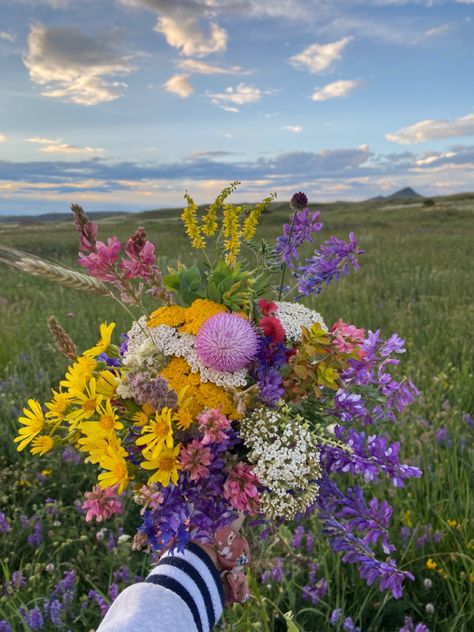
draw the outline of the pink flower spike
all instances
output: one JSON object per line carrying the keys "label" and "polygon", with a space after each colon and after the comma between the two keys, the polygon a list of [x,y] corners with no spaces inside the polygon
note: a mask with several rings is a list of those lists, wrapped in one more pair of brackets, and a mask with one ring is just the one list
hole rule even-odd
{"label": "pink flower spike", "polygon": [[143,227],[139,227],[129,239],[125,248],[126,253],[130,259],[124,259],[122,263],[122,268],[125,272],[126,278],[140,278],[149,279],[156,273],[155,258],[155,245],[146,239],[146,233]]}
{"label": "pink flower spike", "polygon": [[251,514],[256,514],[258,510],[259,500],[259,496],[257,486],[259,482],[251,466],[245,464],[240,462],[233,471],[228,474],[228,478],[224,485],[224,495],[235,509]]}
{"label": "pink flower spike", "polygon": [[199,330],[196,340],[196,350],[199,357],[206,366],[218,371],[233,372],[245,368],[254,358],[258,349],[258,338],[253,326],[249,321],[242,317],[227,313],[219,313],[206,321]]}
{"label": "pink flower spike", "polygon": [[225,431],[231,428],[231,421],[218,410],[209,410],[198,416],[198,421],[200,428],[204,433],[204,437],[202,441],[203,446],[213,443],[220,443],[226,439]]}
{"label": "pink flower spike", "polygon": [[85,492],[85,501],[81,507],[87,511],[85,520],[89,522],[95,517],[98,522],[109,519],[113,514],[119,513],[123,513],[123,507],[121,499],[116,493],[116,486],[103,489],[98,485],[89,492]]}
{"label": "pink flower spike", "polygon": [[181,449],[180,456],[180,460],[183,471],[186,471],[190,473],[190,479],[193,481],[198,481],[208,476],[209,472],[208,466],[211,464],[211,450],[203,445],[199,440],[194,440],[185,447]]}
{"label": "pink flower spike", "polygon": [[107,239],[107,245],[100,241],[96,242],[96,252],[90,253],[89,255],[79,254],[79,264],[87,269],[92,276],[104,281],[114,281],[117,275],[113,267],[118,260],[121,248],[121,243],[116,236]]}

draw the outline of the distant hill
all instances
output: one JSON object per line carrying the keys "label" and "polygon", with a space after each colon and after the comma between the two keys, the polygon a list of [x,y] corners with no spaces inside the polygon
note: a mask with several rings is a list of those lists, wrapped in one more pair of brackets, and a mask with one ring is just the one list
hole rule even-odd
{"label": "distant hill", "polygon": [[[14,215],[4,216],[0,215],[0,222],[20,224],[31,224],[51,222],[56,222],[73,221],[72,211],[67,213],[47,213],[39,215],[28,215],[12,216]],[[129,213],[122,211],[99,211],[97,212],[90,212],[86,215],[92,220],[102,220],[111,217],[129,215]]]}
{"label": "distant hill", "polygon": [[403,201],[419,199],[424,199],[424,196],[418,194],[415,190],[410,187],[406,187],[388,196],[377,196],[366,201],[371,202],[380,202]]}

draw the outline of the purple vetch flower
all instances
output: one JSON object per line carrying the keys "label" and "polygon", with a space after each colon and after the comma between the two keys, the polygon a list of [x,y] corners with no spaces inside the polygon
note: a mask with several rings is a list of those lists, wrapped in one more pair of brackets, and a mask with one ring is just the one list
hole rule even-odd
{"label": "purple vetch flower", "polygon": [[174,408],[177,403],[177,396],[175,392],[169,389],[167,381],[160,376],[154,377],[146,372],[136,372],[128,374],[127,379],[129,389],[135,400],[140,406],[148,403],[156,410],[160,410],[165,407]]}
{"label": "purple vetch flower", "polygon": [[6,513],[0,512],[0,534],[4,534],[7,533],[11,531],[11,526],[5,514]]}
{"label": "purple vetch flower", "polygon": [[294,268],[294,263],[299,257],[299,249],[305,241],[310,242],[314,241],[312,235],[321,230],[323,225],[319,220],[320,212],[314,212],[310,213],[309,209],[303,207],[305,210],[296,210],[291,223],[283,225],[283,235],[278,237],[275,248],[276,254],[280,256],[281,260],[291,268]]}
{"label": "purple vetch flower", "polygon": [[51,621],[54,625],[59,626],[62,624],[62,620],[63,606],[61,602],[57,599],[54,599],[49,606],[49,617]]}
{"label": "purple vetch flower", "polygon": [[13,631],[9,623],[5,620],[0,620],[0,632],[13,632]]}
{"label": "purple vetch flower", "polygon": [[67,463],[71,463],[77,465],[81,460],[81,456],[78,450],[76,450],[72,445],[68,445],[63,448],[61,455],[62,460]]}
{"label": "purple vetch flower", "polygon": [[94,590],[90,590],[88,593],[88,597],[92,600],[99,606],[100,610],[102,616],[105,616],[109,608],[109,606],[106,601],[104,597],[101,594]]}
{"label": "purple vetch flower", "polygon": [[341,608],[337,608],[333,610],[331,615],[330,620],[331,625],[336,625],[341,617],[342,615],[342,610]]}
{"label": "purple vetch flower", "polygon": [[20,570],[17,570],[12,573],[10,582],[10,586],[13,592],[17,592],[25,588],[27,583],[24,576]]}
{"label": "purple vetch flower", "polygon": [[237,315],[226,313],[219,313],[208,319],[200,328],[196,338],[196,350],[199,357],[205,365],[217,371],[232,372],[247,367],[256,355],[258,348],[258,340],[256,332],[249,321]]}
{"label": "purple vetch flower", "polygon": [[357,257],[364,252],[358,247],[355,235],[351,232],[347,243],[333,236],[321,244],[320,248],[316,250],[312,258],[306,260],[306,265],[298,267],[294,274],[295,278],[297,279],[299,292],[303,295],[308,296],[312,294],[317,295],[320,293],[324,286],[328,286],[333,280],[338,280],[344,275],[348,276],[351,265],[354,270],[358,270],[359,266]]}
{"label": "purple vetch flower", "polygon": [[28,536],[27,541],[30,546],[38,546],[43,542],[43,538],[41,522],[38,518],[34,524],[33,528],[33,532]]}
{"label": "purple vetch flower", "polygon": [[360,632],[360,628],[355,626],[355,625],[351,617],[348,617],[344,620],[343,625],[343,630],[346,632]]}
{"label": "purple vetch flower", "polygon": [[129,581],[130,575],[129,570],[127,566],[123,566],[113,572],[113,578],[114,582],[116,582],[120,581],[125,583]]}
{"label": "purple vetch flower", "polygon": [[108,591],[108,595],[112,602],[113,601],[117,598],[117,597],[119,593],[119,589],[117,584],[114,582],[109,586]]}
{"label": "purple vetch flower", "polygon": [[303,526],[298,526],[295,530],[291,543],[293,548],[297,549],[301,547],[303,538],[305,534],[305,530]]}
{"label": "purple vetch flower", "polygon": [[328,586],[327,579],[322,578],[314,583],[312,582],[307,584],[303,587],[302,594],[304,600],[309,601],[314,605],[317,605],[324,597],[327,593]]}
{"label": "purple vetch flower", "polygon": [[128,334],[126,333],[121,333],[120,337],[122,341],[120,344],[119,351],[121,357],[123,358],[126,353],[127,353],[128,347]]}
{"label": "purple vetch flower", "polygon": [[109,366],[113,367],[117,367],[121,366],[122,363],[121,358],[117,358],[109,357],[105,352],[103,353],[102,353],[97,356],[97,360],[104,362]]}
{"label": "purple vetch flower", "polygon": [[41,630],[44,626],[44,620],[41,611],[36,607],[29,611],[23,610],[23,617],[27,626],[29,626],[31,630]]}
{"label": "purple vetch flower", "polygon": [[261,577],[261,582],[266,583],[271,582],[280,583],[284,580],[284,571],[283,569],[284,559],[280,557],[276,557],[271,560],[272,564],[272,569],[264,571]]}

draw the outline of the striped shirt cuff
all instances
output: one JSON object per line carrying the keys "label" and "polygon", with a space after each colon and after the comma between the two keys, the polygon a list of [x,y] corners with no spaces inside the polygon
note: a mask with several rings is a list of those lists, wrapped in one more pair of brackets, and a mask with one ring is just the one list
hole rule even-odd
{"label": "striped shirt cuff", "polygon": [[224,608],[224,594],[222,580],[213,562],[207,553],[200,547],[193,543],[188,543],[184,552],[169,551],[161,558],[159,563],[151,572],[146,581],[169,589],[181,598],[189,609],[194,620],[198,632],[210,632],[221,616]]}

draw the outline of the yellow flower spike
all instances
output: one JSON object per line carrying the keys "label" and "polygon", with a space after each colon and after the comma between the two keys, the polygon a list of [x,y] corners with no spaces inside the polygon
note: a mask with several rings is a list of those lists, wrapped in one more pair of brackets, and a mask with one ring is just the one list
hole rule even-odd
{"label": "yellow flower spike", "polygon": [[62,392],[62,390],[56,391],[52,388],[53,397],[51,401],[45,403],[46,408],[48,408],[48,411],[45,415],[49,422],[53,424],[62,422],[65,419],[67,408],[71,399],[71,394]]}
{"label": "yellow flower spike", "polygon": [[33,455],[37,455],[42,456],[48,452],[53,448],[54,444],[52,437],[45,435],[41,435],[32,440],[32,446],[29,452]]}
{"label": "yellow flower spike", "polygon": [[243,228],[242,232],[244,240],[247,242],[252,240],[255,235],[259,220],[263,212],[267,209],[270,204],[276,197],[276,193],[272,193],[269,197],[266,198],[261,202],[253,206],[253,207],[248,214],[243,224]]}
{"label": "yellow flower spike", "polygon": [[118,484],[118,493],[122,495],[130,480],[127,463],[124,458],[122,453],[109,446],[100,461],[100,466],[106,471],[101,473],[98,478],[99,485],[104,489]]}
{"label": "yellow flower spike", "polygon": [[164,447],[172,448],[174,443],[173,438],[172,420],[174,416],[171,409],[164,407],[161,412],[156,412],[155,419],[150,421],[148,425],[144,426],[142,430],[142,435],[136,439],[136,445],[141,446],[145,446],[144,451],[150,451],[154,459]]}
{"label": "yellow flower spike", "polygon": [[59,384],[69,390],[80,391],[84,391],[87,383],[93,376],[97,363],[95,359],[88,357],[81,356],[73,365],[69,367],[64,379]]}
{"label": "yellow flower spike", "polygon": [[148,451],[144,453],[145,461],[141,463],[141,468],[148,470],[158,470],[148,478],[148,485],[154,482],[158,482],[166,488],[170,482],[176,485],[178,481],[178,472],[182,467],[178,460],[179,451],[181,446],[179,444],[174,447],[164,447],[158,455],[154,457]]}
{"label": "yellow flower spike", "polygon": [[218,228],[217,214],[225,201],[236,189],[240,185],[240,181],[233,181],[230,185],[222,190],[218,195],[213,203],[208,207],[207,212],[202,221],[202,232],[207,236],[213,236],[216,232]]}
{"label": "yellow flower spike", "polygon": [[100,324],[100,333],[101,337],[97,344],[93,347],[85,351],[83,355],[87,357],[96,357],[102,353],[106,352],[111,343],[112,333],[115,327],[115,323],[113,322],[108,325],[105,323]]}
{"label": "yellow flower spike", "polygon": [[187,234],[191,241],[192,245],[195,249],[201,249],[205,248],[206,244],[202,236],[202,233],[197,220],[197,212],[198,208],[194,201],[187,192],[184,196],[188,204],[183,211],[181,218],[184,224]]}
{"label": "yellow flower spike", "polygon": [[28,402],[29,409],[24,407],[23,411],[24,417],[19,417],[18,422],[24,426],[19,429],[18,436],[14,440],[15,444],[19,442],[17,449],[18,453],[23,450],[36,436],[40,434],[44,427],[45,421],[44,415],[40,404],[37,400],[31,399]]}
{"label": "yellow flower spike", "polygon": [[236,262],[238,254],[240,250],[240,243],[241,235],[240,231],[239,218],[242,208],[227,204],[223,208],[223,235],[226,254],[225,255],[225,262],[230,266],[234,266]]}

